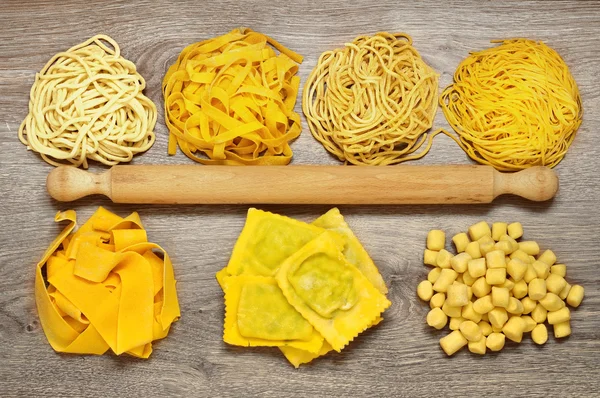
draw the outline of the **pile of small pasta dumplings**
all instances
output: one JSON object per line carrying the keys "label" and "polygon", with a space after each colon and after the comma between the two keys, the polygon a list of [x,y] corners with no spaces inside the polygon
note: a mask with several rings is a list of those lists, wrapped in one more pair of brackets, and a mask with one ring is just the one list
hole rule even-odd
{"label": "pile of small pasta dumplings", "polygon": [[446,239],[444,230],[431,230],[427,236],[427,247],[424,252],[424,263],[434,267],[416,289],[420,299],[429,302],[431,310],[427,315],[427,324],[441,331],[448,324],[452,333],[440,339],[441,348],[449,357],[465,346],[473,353],[483,355],[487,350],[499,351],[505,346],[505,339],[520,343],[525,333],[531,332],[531,338],[537,344],[544,344],[548,339],[548,330],[546,324],[552,325],[555,338],[562,338],[571,334],[571,312],[567,306],[578,307],[583,300],[584,290],[582,286],[569,284],[566,279],[566,265],[556,263],[557,257],[550,249],[540,253],[540,247],[536,241],[516,241],[524,235],[522,225],[517,222],[509,224],[502,222],[493,223],[491,229],[488,223],[482,221],[469,227],[468,233],[460,232],[452,237],[457,253],[454,257],[445,247]]}

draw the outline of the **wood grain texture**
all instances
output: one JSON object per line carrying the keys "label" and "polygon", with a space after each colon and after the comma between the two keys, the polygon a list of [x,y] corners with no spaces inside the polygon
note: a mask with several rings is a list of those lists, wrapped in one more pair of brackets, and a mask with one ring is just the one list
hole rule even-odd
{"label": "wood grain texture", "polygon": [[[513,1],[491,2],[465,1],[344,1],[284,2],[280,0],[167,2],[163,1],[2,1],[0,5],[0,223],[0,396],[107,396],[480,396],[484,393],[506,396],[600,396],[600,300],[598,262],[600,258],[600,189],[599,185],[600,65],[600,5],[598,1]],[[512,197],[501,197],[491,205],[434,206],[345,206],[340,209],[379,267],[390,289],[391,306],[382,324],[364,334],[342,354],[329,355],[295,371],[275,349],[239,349],[222,343],[223,299],[213,274],[226,263],[247,211],[246,206],[150,206],[114,205],[99,197],[73,203],[81,219],[89,217],[98,204],[124,215],[138,209],[152,239],[170,252],[175,268],[182,314],[167,339],[156,344],[151,359],[146,361],[109,355],[100,357],[60,355],[51,350],[39,325],[33,295],[34,265],[60,228],[52,222],[55,212],[66,205],[50,200],[44,189],[45,177],[52,168],[18,142],[16,132],[27,111],[28,96],[35,72],[54,54],[99,33],[109,34],[121,45],[124,56],[135,62],[148,83],[147,95],[161,108],[160,82],[168,66],[186,44],[227,32],[237,26],[246,26],[270,35],[306,57],[299,71],[303,82],[322,51],[338,47],[359,34],[388,30],[409,32],[425,60],[441,74],[440,87],[449,84],[456,65],[472,50],[487,48],[491,39],[521,36],[545,41],[565,58],[581,90],[585,119],[565,160],[556,168],[562,186],[557,197],[548,203],[534,203]],[[427,231],[439,227],[451,235],[480,220],[522,221],[527,238],[539,241],[543,248],[551,248],[568,267],[568,280],[586,286],[585,303],[573,313],[573,335],[557,343],[552,337],[544,347],[536,347],[528,337],[521,345],[509,343],[502,353],[476,357],[463,350],[450,360],[441,351],[437,342],[442,333],[433,331],[424,324],[428,307],[415,297],[415,287],[428,270],[420,261]],[[294,164],[338,164],[311,136],[303,120],[303,135],[293,143]],[[134,159],[136,164],[191,164],[184,155],[167,157],[167,132],[161,112],[156,129],[157,142],[149,152]],[[430,154],[414,164],[470,164],[466,156],[448,137],[438,136]],[[325,206],[266,206],[262,208],[309,221],[327,210]],[[440,110],[434,126],[449,128]]]}
{"label": "wood grain texture", "polygon": [[333,206],[345,204],[358,205],[391,204],[453,204],[488,203],[501,194],[511,194],[537,201],[544,201],[553,198],[558,189],[558,177],[551,168],[539,166],[530,168],[514,173],[500,173],[491,166],[477,165],[435,165],[395,167],[343,167],[328,165],[254,166],[240,166],[210,165],[202,167],[195,165],[118,165],[103,173],[94,173],[69,166],[58,166],[47,175],[46,188],[51,197],[59,201],[68,202],[96,194],[106,195],[115,203],[147,204],[328,204]]}

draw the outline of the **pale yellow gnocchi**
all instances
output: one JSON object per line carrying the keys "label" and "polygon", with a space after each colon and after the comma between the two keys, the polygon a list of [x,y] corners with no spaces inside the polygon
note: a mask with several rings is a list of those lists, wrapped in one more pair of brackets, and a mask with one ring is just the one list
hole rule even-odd
{"label": "pale yellow gnocchi", "polygon": [[445,231],[433,230],[428,234],[424,262],[435,267],[427,274],[427,279],[418,285],[417,293],[422,300],[428,301],[431,309],[427,316],[427,323],[437,329],[443,329],[448,325],[452,333],[440,339],[440,346],[447,355],[452,355],[465,346],[474,354],[483,355],[488,351],[499,351],[505,346],[505,339],[520,343],[526,333],[530,333],[534,344],[544,344],[548,339],[547,323],[552,326],[555,339],[571,335],[571,312],[567,306],[576,307],[580,305],[584,296],[583,286],[569,284],[566,278],[566,265],[557,263],[557,255],[551,250],[542,250],[536,241],[519,240],[523,235],[523,226],[519,223],[496,222],[491,225],[482,221],[468,227],[468,232],[461,232],[451,235],[457,254],[453,255],[446,250]]}

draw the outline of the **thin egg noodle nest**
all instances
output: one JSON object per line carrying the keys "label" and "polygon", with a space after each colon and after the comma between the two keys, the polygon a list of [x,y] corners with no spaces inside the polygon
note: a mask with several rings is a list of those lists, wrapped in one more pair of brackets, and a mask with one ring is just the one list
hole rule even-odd
{"label": "thin egg noodle nest", "polygon": [[98,35],[52,57],[36,76],[30,93],[29,112],[18,131],[19,140],[30,150],[39,153],[46,162],[54,166],[71,165],[87,168],[89,159],[111,166],[123,162],[130,162],[135,154],[147,151],[155,141],[154,129],[157,118],[156,106],[143,92],[147,83],[137,71],[135,64],[121,56],[119,45],[110,36]]}
{"label": "thin egg noodle nest", "polygon": [[578,87],[566,64],[557,52],[543,43],[525,39],[502,40],[500,46],[473,53],[460,63],[454,75],[454,83],[447,87],[440,97],[440,104],[449,123],[460,137],[459,144],[471,158],[480,163],[490,165],[501,171],[515,171],[538,165],[554,167],[562,160],[571,144],[582,121],[583,111]]}
{"label": "thin egg noodle nest", "polygon": [[427,139],[427,132],[432,126],[437,107],[438,85],[438,74],[427,65],[413,46],[411,37],[403,33],[392,34],[384,32],[371,36],[360,36],[343,48],[324,52],[307,80],[303,93],[303,108],[312,134],[331,153],[344,162],[359,165],[384,165],[395,164],[422,157],[429,150],[433,137],[442,131],[433,132],[424,151],[417,155],[409,156],[420,148]]}

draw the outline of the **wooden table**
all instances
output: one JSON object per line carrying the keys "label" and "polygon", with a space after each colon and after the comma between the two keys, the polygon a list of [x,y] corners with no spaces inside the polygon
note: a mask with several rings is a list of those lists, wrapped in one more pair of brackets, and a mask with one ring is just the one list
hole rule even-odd
{"label": "wooden table", "polygon": [[[164,1],[127,2],[21,1],[4,0],[0,5],[0,198],[0,395],[109,396],[284,396],[473,396],[492,395],[600,397],[600,268],[600,191],[598,174],[600,107],[600,3],[596,1],[456,2],[342,1],[326,0],[293,4],[277,0],[242,1],[190,1],[184,4]],[[99,33],[109,34],[121,45],[124,56],[135,62],[148,83],[147,93],[160,109],[156,144],[145,154],[135,158],[134,164],[192,163],[183,154],[167,157],[167,130],[164,124],[160,85],[163,74],[185,45],[227,32],[237,26],[246,26],[270,35],[306,57],[299,72],[303,82],[322,51],[341,46],[360,34],[382,31],[406,31],[427,62],[441,74],[440,86],[450,84],[455,67],[470,51],[487,48],[491,39],[521,37],[544,40],[565,58],[581,90],[585,114],[579,133],[564,161],[556,169],[561,181],[560,194],[551,202],[535,203],[504,196],[491,205],[450,206],[342,207],[342,212],[383,273],[393,303],[381,325],[365,333],[341,354],[331,354],[297,370],[290,366],[276,349],[246,349],[225,345],[222,340],[223,298],[213,274],[225,265],[243,224],[248,206],[115,206],[100,197],[69,204],[53,202],[44,191],[45,176],[52,168],[18,142],[17,130],[27,111],[28,95],[35,74],[52,55]],[[139,210],[151,240],[162,245],[173,258],[182,313],[167,339],[157,343],[149,361],[108,355],[98,356],[57,355],[48,344],[39,323],[33,295],[34,266],[60,228],[52,220],[57,210],[72,207],[85,220],[99,204],[123,215]],[[414,288],[429,270],[421,263],[427,230],[443,228],[450,236],[478,221],[522,221],[526,236],[555,251],[560,261],[568,264],[568,281],[586,286],[584,305],[573,312],[571,337],[538,347],[527,336],[522,344],[509,343],[501,353],[478,357],[465,350],[448,359],[437,342],[444,333],[432,331],[424,322],[429,307],[417,299]],[[310,135],[304,119],[302,135],[293,145],[295,164],[338,164]],[[415,164],[470,163],[464,153],[448,137],[438,136],[430,154]],[[269,210],[309,221],[328,209],[322,206],[264,206]],[[434,122],[436,126],[449,128],[440,110]]]}

